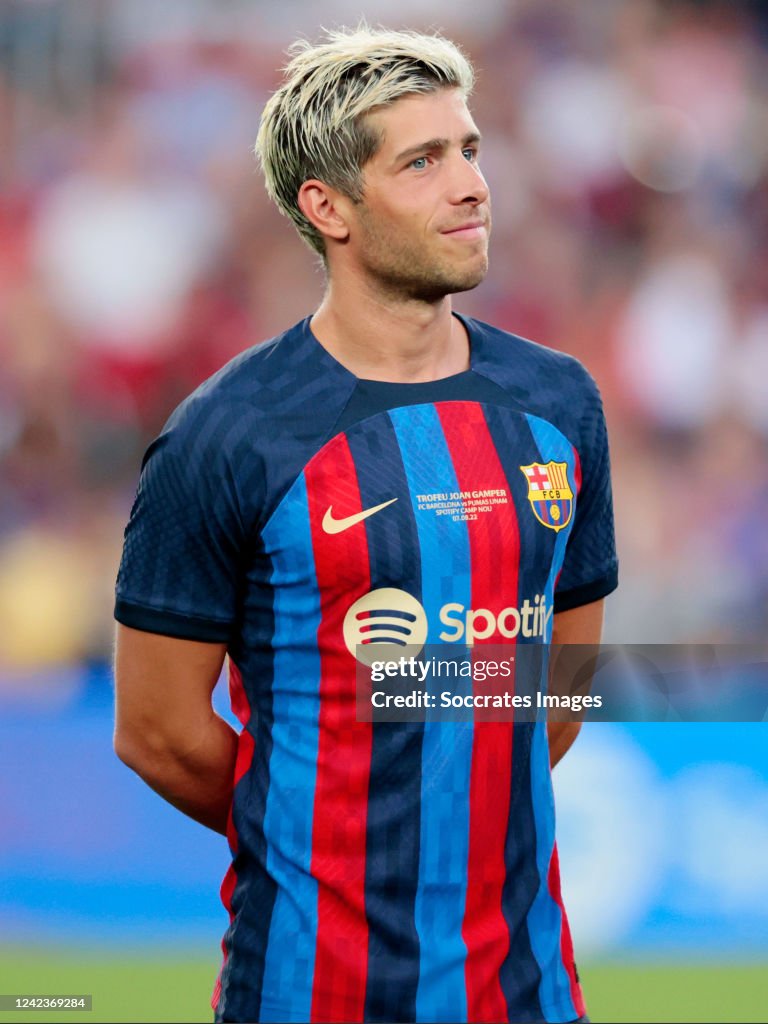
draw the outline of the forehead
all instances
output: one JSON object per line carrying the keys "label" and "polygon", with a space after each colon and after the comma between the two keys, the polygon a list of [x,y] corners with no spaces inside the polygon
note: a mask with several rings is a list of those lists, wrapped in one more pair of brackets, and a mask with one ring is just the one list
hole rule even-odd
{"label": "forehead", "polygon": [[404,149],[433,138],[443,138],[459,142],[463,137],[477,129],[462,92],[456,88],[444,88],[429,94],[410,94],[372,112],[368,117],[369,123],[380,135],[381,141],[377,154],[385,159]]}

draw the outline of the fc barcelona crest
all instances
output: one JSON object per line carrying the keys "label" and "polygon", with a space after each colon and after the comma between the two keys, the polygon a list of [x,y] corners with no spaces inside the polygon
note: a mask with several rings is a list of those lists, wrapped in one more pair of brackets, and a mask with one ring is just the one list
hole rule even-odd
{"label": "fc barcelona crest", "polygon": [[570,524],[573,508],[573,494],[567,476],[567,463],[551,461],[545,464],[535,463],[520,467],[528,482],[528,497],[535,515],[539,522],[557,532]]}

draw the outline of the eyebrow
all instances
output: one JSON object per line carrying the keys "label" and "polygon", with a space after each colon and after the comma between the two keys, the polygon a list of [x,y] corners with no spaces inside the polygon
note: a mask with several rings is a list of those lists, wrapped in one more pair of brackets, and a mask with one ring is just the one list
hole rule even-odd
{"label": "eyebrow", "polygon": [[[442,150],[446,148],[450,145],[450,140],[446,138],[434,138],[408,148],[400,153],[395,158],[394,163],[399,163],[405,160],[409,157],[415,157],[426,151]],[[481,134],[477,131],[473,131],[466,134],[463,138],[461,144],[463,148],[470,144],[481,142]]]}

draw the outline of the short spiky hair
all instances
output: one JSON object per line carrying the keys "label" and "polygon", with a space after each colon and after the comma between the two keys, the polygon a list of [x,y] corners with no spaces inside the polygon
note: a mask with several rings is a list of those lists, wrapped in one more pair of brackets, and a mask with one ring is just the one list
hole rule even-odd
{"label": "short spiky hair", "polygon": [[282,213],[289,216],[308,245],[324,257],[324,240],[298,207],[298,192],[304,181],[315,177],[358,202],[362,199],[362,167],[376,153],[380,140],[366,122],[366,114],[408,94],[433,92],[443,87],[457,87],[468,97],[475,81],[472,66],[454,43],[436,34],[374,29],[363,25],[353,30],[342,29],[326,32],[324,41],[315,45],[301,39],[290,48],[284,83],[270,98],[263,112],[255,150],[264,172],[267,191]]}

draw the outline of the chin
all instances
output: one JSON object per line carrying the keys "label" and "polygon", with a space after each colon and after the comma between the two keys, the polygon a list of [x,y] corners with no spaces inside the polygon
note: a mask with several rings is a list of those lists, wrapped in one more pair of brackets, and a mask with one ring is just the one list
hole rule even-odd
{"label": "chin", "polygon": [[455,286],[453,293],[471,290],[477,287],[486,277],[488,269],[487,264],[483,269],[472,274],[465,275]]}
{"label": "chin", "polygon": [[463,273],[456,272],[451,275],[446,275],[444,282],[446,286],[446,290],[445,294],[452,294],[471,290],[477,287],[486,277],[488,270],[488,263],[486,259],[481,265],[478,265],[471,269],[467,268]]}
{"label": "chin", "polygon": [[410,297],[429,302],[436,302],[448,295],[469,291],[477,287],[485,278],[487,271],[487,265],[481,269],[477,269],[471,272],[437,275],[410,280],[410,287],[405,288]]}
{"label": "chin", "polygon": [[412,299],[428,302],[437,302],[449,295],[475,289],[484,279],[488,270],[487,254],[483,254],[481,259],[478,254],[470,265],[461,266],[441,264],[431,264],[414,260],[408,268],[405,260],[401,259],[393,266],[381,266],[371,267],[373,274],[386,289]]}

